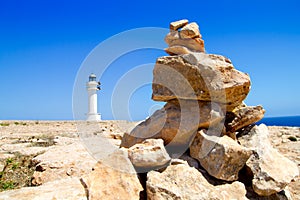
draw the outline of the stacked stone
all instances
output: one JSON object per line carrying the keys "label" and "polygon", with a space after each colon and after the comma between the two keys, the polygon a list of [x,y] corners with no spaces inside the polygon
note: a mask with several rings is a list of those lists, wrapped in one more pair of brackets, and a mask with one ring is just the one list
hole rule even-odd
{"label": "stacked stone", "polygon": [[220,124],[223,125],[227,114],[226,127],[221,132],[235,138],[235,132],[242,128],[258,121],[263,117],[264,111],[261,106],[251,107],[244,106],[243,102],[250,90],[250,79],[248,75],[235,69],[230,60],[224,56],[205,53],[203,40],[199,30],[199,26],[194,22],[189,24],[187,19],[170,23],[170,32],[165,38],[166,43],[170,46],[164,50],[171,56],[161,57],[157,59],[153,72],[153,90],[152,99],[156,101],[162,101],[167,102],[163,108],[157,111],[149,118],[140,124],[129,134],[127,134],[123,137],[122,146],[129,147],[148,138],[162,138],[166,144],[173,146],[190,144],[197,130],[210,127],[215,126],[221,129]]}
{"label": "stacked stone", "polygon": [[[164,50],[170,55],[187,54],[191,52],[205,52],[204,46],[204,42],[201,35],[199,30],[199,26],[195,23],[192,23],[188,24],[188,20],[185,19],[170,23],[170,33],[166,36],[165,41],[170,46]],[[180,32],[178,31],[180,28]]]}
{"label": "stacked stone", "polygon": [[[265,196],[273,195],[285,188],[290,181],[299,174],[297,166],[273,149],[267,137],[269,131],[264,125],[256,126],[255,123],[263,118],[265,111],[262,106],[247,106],[243,103],[250,90],[250,79],[248,74],[236,70],[229,59],[223,56],[205,53],[204,44],[197,24],[193,22],[189,24],[187,19],[170,23],[170,33],[166,36],[165,40],[169,47],[164,50],[170,55],[158,58],[153,71],[152,100],[166,102],[165,106],[133,129],[130,133],[123,136],[121,146],[131,149],[144,143],[148,139],[162,139],[171,157],[175,154],[174,149],[189,150],[190,156],[196,159],[209,175],[224,181],[235,181],[242,177],[247,180],[252,182],[252,188],[258,195]],[[136,162],[133,158],[132,163],[139,167],[144,167],[140,162]],[[275,172],[272,168],[273,163],[277,163]],[[289,168],[288,173],[283,167]],[[156,166],[150,163],[151,167]]]}

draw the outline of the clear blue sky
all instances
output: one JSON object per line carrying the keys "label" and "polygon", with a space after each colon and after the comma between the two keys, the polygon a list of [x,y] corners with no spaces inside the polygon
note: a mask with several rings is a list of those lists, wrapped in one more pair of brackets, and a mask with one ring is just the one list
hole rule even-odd
{"label": "clear blue sky", "polygon": [[[72,106],[72,94],[77,72],[85,58],[99,43],[116,34],[130,29],[144,27],[157,27],[168,28],[170,22],[182,18],[186,18],[199,24],[206,47],[208,53],[222,54],[230,58],[237,69],[249,73],[252,81],[252,89],[246,101],[248,105],[262,104],[267,111],[266,116],[300,115],[300,83],[300,2],[296,0],[278,1],[274,0],[228,1],[130,1],[42,1],[33,0],[22,1],[0,1],[0,119],[73,119]],[[156,50],[145,50],[131,53],[115,61],[109,74],[108,70],[106,78],[101,79],[103,91],[99,92],[99,108],[103,119],[113,119],[110,107],[112,85],[122,76],[122,68],[128,70],[144,63],[154,63],[156,58],[166,53]],[[149,84],[135,91],[129,103],[129,109],[133,120],[139,120],[144,119],[157,103],[150,100],[151,94],[151,88]]]}

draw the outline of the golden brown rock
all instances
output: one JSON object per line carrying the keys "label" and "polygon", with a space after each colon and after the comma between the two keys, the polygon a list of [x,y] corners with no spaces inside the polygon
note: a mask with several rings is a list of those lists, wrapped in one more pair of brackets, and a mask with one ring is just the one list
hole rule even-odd
{"label": "golden brown rock", "polygon": [[187,48],[183,46],[171,46],[173,47],[169,47],[164,49],[166,53],[168,53],[170,55],[175,55],[188,54],[192,52]]}
{"label": "golden brown rock", "polygon": [[174,99],[185,99],[207,101],[215,102],[226,105],[228,111],[233,110],[236,106],[240,105],[247,95],[250,89],[250,79],[248,75],[239,71],[234,69],[230,60],[222,56],[200,53],[189,54],[174,56],[167,56],[158,58],[153,72],[152,99],[156,101],[168,101]]}
{"label": "golden brown rock", "polygon": [[183,27],[180,31],[179,33],[181,38],[194,38],[198,37],[201,38],[201,37],[198,24],[197,25],[194,21],[193,23],[188,24]]}
{"label": "golden brown rock", "polygon": [[242,128],[255,123],[262,119],[264,116],[265,111],[262,106],[258,105],[259,106],[248,106],[235,109],[230,113],[227,115],[231,115],[226,128],[227,130],[227,132],[231,132],[232,133]]}
{"label": "golden brown rock", "polygon": [[155,169],[163,166],[167,164],[171,159],[166,150],[162,139],[147,139],[140,144],[136,144],[128,149],[128,156],[134,166],[139,168],[150,169]]}
{"label": "golden brown rock", "polygon": [[188,24],[188,20],[187,19],[183,19],[178,21],[172,22],[170,24],[170,30],[174,30],[175,31],[179,29]]}
{"label": "golden brown rock", "polygon": [[133,200],[139,200],[139,194],[143,189],[141,185],[133,167],[127,155],[126,151],[118,150],[108,157],[106,161],[104,162],[101,161],[97,163],[94,170],[86,177],[82,179],[82,181],[86,187],[89,200],[101,200],[99,199],[113,200],[117,199],[124,200],[132,199]]}
{"label": "golden brown rock", "polygon": [[210,175],[222,180],[231,181],[237,180],[239,171],[242,169],[246,162],[252,154],[252,151],[238,144],[237,142],[226,136],[220,137],[207,135],[202,129],[196,135],[193,142],[190,147],[190,152],[191,156],[199,161],[201,165]]}
{"label": "golden brown rock", "polygon": [[130,147],[137,143],[139,143],[149,138],[153,138],[157,139],[160,138],[164,140],[165,144],[169,144],[171,146],[184,145],[188,145],[191,141],[194,135],[199,127],[203,128],[207,128],[211,125],[219,123],[224,117],[222,110],[218,104],[207,102],[190,101],[180,100],[179,102],[175,101],[168,102],[163,108],[155,112],[151,117],[146,120],[142,122],[132,130],[130,134],[124,134],[121,145],[123,147]]}
{"label": "golden brown rock", "polygon": [[192,38],[194,39],[189,38],[183,39],[185,38],[180,38],[179,33],[180,32],[175,31],[171,31],[173,32],[168,33],[166,37],[165,38],[165,42],[170,46],[168,47],[177,46],[183,46],[193,51],[198,52],[205,52],[204,43],[204,41],[200,38]]}

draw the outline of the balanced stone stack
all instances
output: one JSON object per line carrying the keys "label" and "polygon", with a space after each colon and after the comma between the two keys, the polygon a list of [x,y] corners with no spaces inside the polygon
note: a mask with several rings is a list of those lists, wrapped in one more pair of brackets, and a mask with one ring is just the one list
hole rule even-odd
{"label": "balanced stone stack", "polygon": [[[239,193],[244,197],[236,196],[234,189],[230,186],[232,194],[216,194],[212,198],[196,196],[202,191],[191,191],[191,197],[174,195],[174,191],[185,189],[183,185],[172,185],[172,181],[179,181],[175,177],[182,179],[181,174],[176,174],[179,169],[191,175],[189,178],[193,179],[201,174],[199,171],[172,166],[172,162],[180,162],[185,159],[192,166],[214,178],[226,182],[222,186],[227,187],[230,182],[238,188],[244,187],[255,192],[257,196],[268,196],[272,198],[285,188],[299,173],[296,165],[291,161],[281,155],[273,148],[268,140],[268,128],[264,125],[254,125],[263,118],[265,111],[262,106],[248,106],[243,102],[250,91],[250,80],[249,75],[235,69],[231,61],[224,56],[205,53],[204,42],[199,30],[199,26],[195,23],[188,23],[188,19],[170,23],[170,33],[164,38],[169,47],[164,50],[171,56],[159,57],[153,71],[152,100],[166,102],[165,106],[134,128],[131,132],[124,135],[122,139],[121,147],[125,147],[129,153],[130,160],[136,168],[146,168],[150,170],[160,168],[159,172],[152,171],[147,174],[147,191],[148,199],[170,199],[174,198],[183,199],[239,199],[246,199],[245,192]],[[158,176],[162,179],[170,176],[170,174],[176,175],[170,183],[159,183]],[[206,183],[205,183],[206,191],[210,192]]]}
{"label": "balanced stone stack", "polygon": [[163,108],[157,111],[149,118],[136,127],[130,134],[126,134],[123,138],[122,147],[129,147],[148,138],[162,138],[166,144],[170,144],[169,146],[185,145],[190,143],[195,134],[198,129],[207,129],[214,126],[220,128],[220,124],[223,125],[226,115],[226,130],[222,128],[221,132],[235,138],[234,133],[240,129],[261,120],[265,112],[261,106],[250,107],[246,106],[243,102],[250,90],[250,79],[248,74],[236,70],[229,59],[220,55],[210,54],[206,54],[204,48],[204,41],[202,40],[198,25],[194,22],[189,24],[187,20],[182,20],[170,23],[170,33],[166,36],[165,40],[169,47],[165,49],[170,56],[161,57],[157,59],[153,72],[153,90],[152,99],[156,101],[163,101],[167,102]]}

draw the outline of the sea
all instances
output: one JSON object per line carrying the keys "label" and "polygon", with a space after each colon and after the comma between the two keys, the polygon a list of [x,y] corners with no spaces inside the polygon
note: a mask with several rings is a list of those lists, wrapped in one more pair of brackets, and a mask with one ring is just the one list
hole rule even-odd
{"label": "sea", "polygon": [[263,123],[269,126],[287,126],[300,127],[300,116],[287,116],[283,117],[266,117],[256,123],[259,124]]}

